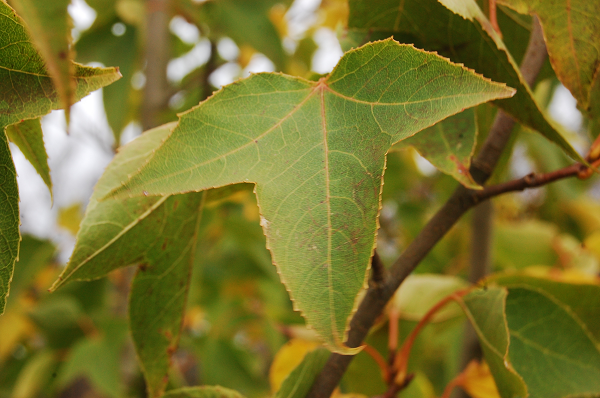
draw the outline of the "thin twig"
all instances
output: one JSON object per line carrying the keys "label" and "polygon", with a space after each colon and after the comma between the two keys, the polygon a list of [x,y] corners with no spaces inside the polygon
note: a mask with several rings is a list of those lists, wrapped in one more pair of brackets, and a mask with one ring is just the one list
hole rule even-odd
{"label": "thin twig", "polygon": [[[442,207],[425,226],[419,234],[390,268],[384,284],[369,287],[357,311],[351,320],[346,344],[350,347],[359,347],[373,324],[404,279],[410,274],[435,245],[461,217],[464,213],[478,203],[478,199],[473,196],[472,191],[460,186]],[[470,169],[471,174],[478,183],[483,184],[491,175],[509,138],[515,122],[502,111],[499,111],[488,136]],[[312,398],[329,398],[342,377],[353,357],[333,353],[314,383],[307,397]],[[527,83],[532,85],[546,59],[547,54],[539,22],[534,17],[534,27],[521,68],[522,73]]]}

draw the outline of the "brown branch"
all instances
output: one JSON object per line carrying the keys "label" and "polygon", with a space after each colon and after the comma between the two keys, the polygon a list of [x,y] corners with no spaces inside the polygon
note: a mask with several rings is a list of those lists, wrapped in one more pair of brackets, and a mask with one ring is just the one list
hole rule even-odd
{"label": "brown branch", "polygon": [[144,131],[156,126],[159,122],[159,113],[165,109],[168,101],[169,89],[166,72],[170,50],[168,28],[170,17],[170,0],[147,0],[146,5],[147,18],[146,23],[146,33],[145,43],[146,49],[146,81],[141,116],[141,121]]}
{"label": "brown branch", "polygon": [[[416,267],[435,245],[467,211],[480,201],[474,196],[472,191],[460,186],[411,243],[389,269],[389,274],[384,283],[370,286],[351,321],[346,344],[350,347],[359,347],[377,318],[402,282]],[[509,138],[515,122],[502,111],[499,111],[488,136],[470,169],[471,174],[478,183],[483,184],[491,175]],[[314,383],[307,397],[314,398],[329,398],[342,377],[353,357],[333,353]],[[534,17],[534,27],[521,69],[527,83],[532,85],[547,56],[544,42],[539,22]]]}

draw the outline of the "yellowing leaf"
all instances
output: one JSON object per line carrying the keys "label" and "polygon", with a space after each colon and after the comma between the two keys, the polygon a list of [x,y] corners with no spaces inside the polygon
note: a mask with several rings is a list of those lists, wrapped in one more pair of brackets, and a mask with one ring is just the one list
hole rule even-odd
{"label": "yellowing leaf", "polygon": [[74,236],[76,236],[79,229],[82,218],[82,209],[80,203],[76,203],[68,207],[59,209],[58,219],[57,221],[58,225],[67,230]]}
{"label": "yellowing leaf", "polygon": [[145,195],[163,195],[196,191],[243,182],[254,183],[261,214],[261,222],[273,260],[294,302],[294,307],[321,336],[330,349],[346,353],[357,352],[344,345],[348,322],[357,305],[357,295],[365,285],[374,242],[385,157],[391,145],[410,136],[444,118],[482,102],[512,95],[512,90],[483,78],[438,56],[386,39],[346,53],[330,75],[316,82],[279,74],[256,74],[226,87],[195,108],[181,115],[179,124],[144,166],[108,195],[117,198]]}
{"label": "yellowing leaf", "polygon": [[472,398],[500,398],[496,385],[486,362],[479,362],[473,359],[467,366],[463,373],[463,377],[459,383]]}
{"label": "yellowing leaf", "polygon": [[9,355],[13,352],[17,344],[23,340],[26,337],[32,334],[35,329],[33,325],[26,315],[21,313],[18,311],[12,311],[8,310],[4,315],[0,317],[0,336],[3,336],[0,340],[0,364],[4,362]]}
{"label": "yellowing leaf", "polygon": [[600,3],[596,1],[582,0],[556,0],[542,1],[520,0],[497,0],[501,4],[506,5],[521,13],[535,14],[540,19],[551,63],[557,75],[561,81],[571,92],[578,102],[579,108],[589,112],[591,91],[595,79],[599,78],[598,71],[600,67],[600,20],[598,16],[600,12]]}
{"label": "yellowing leaf", "polygon": [[307,353],[319,346],[317,342],[295,338],[287,342],[276,354],[269,370],[269,380],[271,387],[271,391],[274,393],[278,391],[286,377],[301,363]]}

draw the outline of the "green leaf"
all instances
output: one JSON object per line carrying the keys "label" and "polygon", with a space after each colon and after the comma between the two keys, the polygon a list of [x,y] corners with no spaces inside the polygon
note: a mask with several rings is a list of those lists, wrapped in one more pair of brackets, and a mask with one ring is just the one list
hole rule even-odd
{"label": "green leaf", "polygon": [[[53,257],[56,250],[55,246],[49,240],[41,240],[29,235],[24,235],[20,244],[20,251],[19,260],[15,265],[13,277],[11,284],[11,295],[16,298],[27,288],[32,286],[40,270],[49,265]],[[14,301],[8,303],[9,308]]]}
{"label": "green leaf", "polygon": [[[513,396],[505,394],[507,384],[505,377],[508,373],[498,371],[500,363],[498,354],[485,351],[489,341],[501,353],[501,349],[510,340],[506,362],[525,381],[530,398],[558,398],[580,396],[597,396],[600,392],[600,286],[593,284],[570,284],[518,274],[493,276],[490,281],[503,286],[476,291],[464,298],[469,311],[468,315],[475,325],[486,356],[502,397]],[[499,332],[499,324],[507,325],[510,336]],[[494,361],[499,362],[493,368]]]}
{"label": "green leaf", "polygon": [[[0,185],[2,188],[0,194],[0,231],[0,315],[4,313],[10,283],[13,273],[15,261],[18,260],[20,236],[19,229],[19,202],[16,171],[12,159],[6,135],[0,131]],[[0,129],[4,130],[1,125]]]}
{"label": "green leaf", "polygon": [[469,109],[456,115],[451,116],[418,134],[395,145],[391,150],[402,148],[406,146],[412,146],[425,158],[441,171],[452,176],[467,188],[476,189],[481,189],[480,185],[475,182],[469,172],[470,163],[476,145],[477,133],[477,128],[474,109]]}
{"label": "green leaf", "polygon": [[188,387],[169,391],[162,397],[167,398],[245,398],[239,392],[218,386],[205,386],[201,387]]}
{"label": "green leaf", "polygon": [[372,2],[364,0],[349,0],[350,12],[348,27],[349,42],[359,43],[393,35],[396,40],[412,44],[430,51],[436,51],[449,58],[454,62],[458,62],[495,81],[502,82],[518,90],[513,98],[495,101],[496,105],[502,108],[520,122],[536,130],[558,145],[568,154],[575,159],[581,159],[578,154],[556,129],[550,125],[534,100],[530,89],[524,80],[517,65],[503,42],[477,5],[474,0],[467,0],[459,2],[447,0],[407,0],[402,2],[400,8],[397,0],[384,0],[379,2],[377,7],[372,7]]}
{"label": "green leaf", "polygon": [[545,2],[526,0],[499,0],[500,3],[512,8],[523,14],[534,14],[538,16],[543,29],[551,63],[558,77],[578,101],[579,108],[589,112],[591,88],[600,66],[600,20],[597,16],[600,12],[600,4],[594,1],[580,0],[556,0],[549,2]]}
{"label": "green leaf", "polygon": [[91,336],[81,340],[74,344],[60,369],[59,383],[64,386],[74,381],[79,377],[83,376],[89,379],[97,391],[108,397],[118,398],[123,396],[124,385],[120,368],[120,364],[125,337],[127,336],[127,328],[125,322],[112,320],[103,325],[100,336]]}
{"label": "green leaf", "polygon": [[132,335],[146,381],[149,397],[161,397],[167,384],[171,356],[177,348],[183,320],[194,258],[198,225],[200,220],[205,193],[174,196],[167,204],[175,208],[180,207],[179,214],[187,214],[187,218],[170,217],[165,220],[165,233],[177,226],[181,227],[174,235],[162,234],[158,240],[163,242],[159,250],[149,251],[143,264],[139,268],[133,280],[130,296],[129,315]]}
{"label": "green leaf", "polygon": [[330,349],[346,353],[355,352],[344,345],[348,320],[356,308],[356,296],[365,285],[374,243],[385,156],[391,145],[463,109],[492,99],[510,96],[514,92],[503,85],[491,82],[434,54],[387,39],[347,53],[329,76],[316,82],[279,74],[257,74],[226,87],[195,108],[181,115],[179,124],[147,163],[108,196],[164,195],[201,190],[242,182],[254,182],[261,215],[261,222],[273,259],[294,302],[295,309],[301,311],[308,322],[323,338]]}
{"label": "green leaf", "polygon": [[[23,22],[6,3],[0,1],[0,29],[7,33],[0,36],[0,126],[7,126],[25,119],[31,119],[47,114],[53,109],[59,109],[61,106],[58,93],[41,57],[29,37]],[[74,63],[74,76],[76,83],[74,100],[77,101],[97,89],[116,81],[121,76],[116,68],[97,68],[87,67]]]}
{"label": "green leaf", "polygon": [[171,355],[177,347],[189,283],[198,225],[204,193],[193,193],[184,195],[128,199],[123,201],[112,200],[99,202],[98,198],[104,196],[129,174],[138,169],[147,159],[155,148],[170,134],[174,124],[172,123],[149,131],[135,141],[135,145],[128,145],[122,148],[97,184],[78,234],[76,247],[69,263],[52,289],[56,288],[69,280],[86,280],[100,277],[117,268],[140,263],[140,267],[133,281],[129,313],[133,338],[151,397],[158,397],[164,392]]}
{"label": "green leaf", "polygon": [[307,353],[302,361],[284,380],[281,386],[277,392],[274,398],[304,398],[309,392],[316,377],[317,377],[331,354],[328,350],[322,348],[318,348],[308,353]]}
{"label": "green leaf", "polygon": [[22,398],[33,398],[39,396],[50,379],[53,372],[57,364],[57,356],[54,351],[46,349],[36,352],[31,360],[28,361],[19,374],[12,392],[11,396]]}
{"label": "green leaf", "polygon": [[[511,288],[507,303],[507,318],[511,333],[511,360],[515,369],[527,383],[531,398],[548,398],[581,395],[587,396],[600,394],[600,347],[580,318],[571,312],[569,306],[546,292],[525,288]],[[579,294],[576,284],[573,288],[573,292]],[[600,311],[596,311],[596,317],[600,317]],[[595,299],[600,299],[597,293]],[[533,362],[536,366],[532,367]]]}
{"label": "green leaf", "polygon": [[52,185],[49,166],[48,165],[48,156],[44,144],[40,118],[35,119],[30,119],[11,125],[6,128],[6,133],[10,141],[17,145],[25,157],[32,165],[38,173],[48,188],[52,197]]}
{"label": "green leaf", "polygon": [[[419,274],[415,275],[410,275],[402,284],[402,288],[397,291],[393,299],[390,303],[392,308],[396,309],[402,319],[407,320],[417,321],[421,320],[434,305],[449,295],[468,286],[467,282],[459,277],[446,275],[434,274]],[[447,320],[461,314],[460,308],[452,305],[448,305],[436,312],[432,319],[433,322],[439,322]]]}
{"label": "green leaf", "polygon": [[75,65],[71,62],[73,54],[70,48],[72,43],[71,32],[71,22],[67,10],[70,0],[13,0],[11,3],[25,22],[35,45],[43,57],[46,69],[52,78],[56,90],[60,99],[61,107],[65,109],[68,121],[69,109],[75,101],[75,82],[72,77],[75,71]]}
{"label": "green leaf", "polygon": [[[40,56],[31,42],[23,22],[3,0],[0,4],[0,30],[5,33],[0,36],[0,129],[4,131],[5,127],[23,120],[36,118],[60,107],[58,94]],[[0,233],[3,238],[0,244],[0,315],[4,310],[15,261],[18,257],[19,231],[18,189],[16,182],[16,173],[9,150],[6,135],[0,134],[2,136],[0,144],[0,178],[3,188],[0,197],[0,209],[2,216],[0,222]],[[75,99],[78,100],[93,91],[118,79],[120,75],[116,69],[112,68],[103,69],[86,67],[75,64],[75,72],[76,84]]]}
{"label": "green leaf", "polygon": [[489,288],[482,290],[477,290],[470,293],[459,303],[472,324],[478,336],[486,361],[495,380],[501,398],[523,398],[527,397],[528,386],[524,385],[524,380],[513,368],[508,358],[509,350],[509,331],[507,325],[505,310],[507,292],[506,288]]}

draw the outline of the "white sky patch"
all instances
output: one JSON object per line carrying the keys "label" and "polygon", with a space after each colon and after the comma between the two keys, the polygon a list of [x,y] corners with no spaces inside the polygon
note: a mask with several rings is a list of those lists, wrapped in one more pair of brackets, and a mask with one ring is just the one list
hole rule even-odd
{"label": "white sky patch", "polygon": [[220,88],[233,82],[239,77],[242,71],[240,65],[233,62],[229,62],[224,64],[218,68],[210,75],[209,80],[210,84],[217,88]]}
{"label": "white sky patch", "polygon": [[577,102],[568,89],[561,84],[556,89],[548,108],[549,112],[554,120],[555,120],[568,129],[575,132],[579,131],[582,126],[582,116],[576,105]]}
{"label": "white sky patch", "polygon": [[217,49],[219,56],[223,59],[227,61],[234,61],[238,58],[240,51],[236,43],[231,39],[227,37],[223,37],[225,38],[220,39],[217,45]]}
{"label": "white sky patch", "polygon": [[194,44],[198,42],[200,38],[200,32],[196,25],[190,23],[186,21],[182,16],[176,16],[171,19],[169,26],[171,32],[178,37],[185,43],[190,44]]}
{"label": "white sky patch", "polygon": [[431,164],[428,160],[423,157],[415,150],[413,150],[413,157],[415,164],[417,168],[421,174],[428,177],[432,176],[438,172],[437,168]]}
{"label": "white sky patch", "polygon": [[167,69],[167,77],[172,82],[179,82],[192,71],[205,64],[210,59],[211,46],[209,40],[203,39],[195,45],[193,49],[180,57],[170,60]]}
{"label": "white sky patch", "polygon": [[330,73],[344,53],[334,32],[327,28],[321,28],[316,31],[313,38],[318,47],[313,56],[312,61],[312,70],[320,74]]}
{"label": "white sky patch", "polygon": [[269,58],[264,55],[259,53],[260,54],[254,54],[246,67],[243,71],[242,74],[243,77],[248,77],[251,73],[270,72],[275,71],[275,66]]}
{"label": "white sky patch", "polygon": [[68,12],[71,17],[73,21],[73,28],[71,32],[74,41],[78,40],[82,32],[90,28],[97,16],[96,11],[92,8],[83,0],[72,0],[70,5],[68,7]]}

